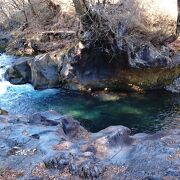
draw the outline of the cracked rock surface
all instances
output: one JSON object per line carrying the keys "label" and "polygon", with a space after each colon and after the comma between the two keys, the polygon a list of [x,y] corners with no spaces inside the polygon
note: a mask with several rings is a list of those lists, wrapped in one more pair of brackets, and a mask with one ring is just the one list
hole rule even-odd
{"label": "cracked rock surface", "polygon": [[30,117],[3,115],[0,116],[0,179],[86,179],[169,179],[178,179],[180,176],[180,129],[175,129],[161,132],[151,135],[142,133],[131,135],[129,129],[123,126],[111,126],[97,133],[90,133],[81,126],[79,122],[67,116],[63,116],[52,110],[50,111],[35,114]]}

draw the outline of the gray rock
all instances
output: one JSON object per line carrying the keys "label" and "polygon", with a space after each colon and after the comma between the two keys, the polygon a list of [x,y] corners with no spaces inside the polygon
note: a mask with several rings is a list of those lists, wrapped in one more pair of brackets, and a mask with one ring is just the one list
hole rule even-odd
{"label": "gray rock", "polygon": [[12,37],[11,38],[11,34],[2,32],[0,32],[0,53],[3,53],[7,50],[5,50],[8,45],[8,44],[10,41]]}
{"label": "gray rock", "polygon": [[[158,133],[151,135],[142,133],[131,136],[128,128],[121,126],[113,126],[105,129],[97,133],[89,133],[88,138],[76,138],[76,129],[82,128],[76,121],[70,118],[65,120],[65,117],[53,111],[40,113],[40,119],[36,118],[37,115],[32,115],[28,124],[29,117],[22,117],[18,116],[19,121],[12,121],[18,117],[7,115],[0,115],[0,125],[1,129],[0,134],[0,142],[2,146],[0,149],[0,169],[9,169],[17,171],[24,171],[22,179],[27,179],[31,178],[40,179],[48,179],[52,178],[59,179],[71,179],[72,177],[75,179],[123,179],[162,179],[166,177],[170,177],[175,179],[179,178],[180,171],[179,170],[180,163],[179,158],[180,148],[180,129],[175,129]],[[59,122],[59,126],[55,126],[50,124],[55,121]],[[59,133],[60,128],[64,133]],[[94,151],[89,152],[90,149]],[[46,122],[50,123],[49,125]]]}
{"label": "gray rock", "polygon": [[102,47],[93,47],[93,43],[91,47],[85,47],[82,49],[80,54],[76,54],[79,49],[70,49],[68,53],[63,57],[63,61],[62,66],[60,70],[60,77],[62,81],[64,81],[63,87],[68,89],[88,91],[88,89],[96,90],[98,89],[121,90],[139,91],[143,90],[162,89],[166,86],[172,83],[180,74],[180,61],[175,60],[170,57],[170,53],[168,48],[164,51],[165,50],[160,51],[151,44],[149,43],[144,46],[140,47],[133,51],[127,47],[123,45],[124,49],[119,49],[114,55],[108,52]]}
{"label": "gray rock", "polygon": [[0,115],[8,115],[8,112],[7,111],[0,108]]}
{"label": "gray rock", "polygon": [[36,56],[34,60],[32,61],[30,67],[31,65],[32,79],[32,83],[34,87],[39,89],[40,88],[48,88],[59,87],[60,85],[58,70],[58,66],[57,62],[56,62],[51,58],[49,54],[46,54],[42,55]]}
{"label": "gray rock", "polygon": [[54,156],[46,158],[44,161],[44,163],[47,169],[48,168],[49,168],[61,170],[65,168],[65,167],[69,165],[70,161],[70,154],[66,153],[58,153],[54,155]]}
{"label": "gray rock", "polygon": [[22,58],[16,63],[6,71],[5,78],[13,84],[20,84],[31,83],[36,89],[51,88],[59,87],[61,83],[60,83],[58,71],[58,62],[57,62],[51,58],[49,54],[43,54],[45,55],[40,55],[35,57],[35,58],[32,57]]}
{"label": "gray rock", "polygon": [[60,120],[62,121],[62,126],[63,130],[66,135],[71,137],[71,138],[75,137],[74,138],[78,135],[80,127],[80,123],[79,122],[74,120],[73,118],[69,117],[64,117]]}
{"label": "gray rock", "polygon": [[62,116],[56,112],[52,110],[49,111],[38,113],[33,114],[30,118],[29,121],[30,124],[38,124],[48,126],[57,126],[60,122],[61,124],[62,118]]}

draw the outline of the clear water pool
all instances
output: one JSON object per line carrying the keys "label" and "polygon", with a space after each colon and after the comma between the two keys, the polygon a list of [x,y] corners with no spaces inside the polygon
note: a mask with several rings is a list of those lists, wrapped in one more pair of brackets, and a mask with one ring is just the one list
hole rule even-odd
{"label": "clear water pool", "polygon": [[24,85],[13,85],[3,79],[3,75],[6,69],[13,63],[19,59],[11,56],[3,55],[0,58],[0,108],[7,110],[11,114],[18,114],[29,115],[36,112],[52,109],[62,114],[70,115],[80,121],[82,125],[92,132],[96,132],[111,125],[123,125],[132,129],[133,133],[144,132],[152,133],[163,129],[180,128],[180,95],[169,93],[162,91],[151,92],[143,94],[131,93],[105,93],[101,92],[94,94],[85,94],[59,89],[51,89],[38,91],[34,90],[32,86],[28,84]]}

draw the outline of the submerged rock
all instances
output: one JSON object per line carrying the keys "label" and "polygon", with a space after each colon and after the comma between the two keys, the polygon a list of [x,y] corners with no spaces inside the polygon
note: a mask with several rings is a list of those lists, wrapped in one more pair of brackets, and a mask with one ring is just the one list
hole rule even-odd
{"label": "submerged rock", "polygon": [[[180,133],[179,129],[175,129],[154,134],[154,135],[143,134],[130,135],[130,131],[128,128],[121,126],[113,126],[105,129],[97,133],[91,133],[86,131],[78,122],[67,116],[62,116],[54,111],[46,111],[48,112],[37,113],[28,118],[29,117],[11,116],[0,116],[0,125],[1,129],[0,134],[0,141],[1,145],[0,150],[0,168],[5,171],[10,169],[13,171],[22,172],[21,178],[26,179],[32,178],[37,179],[46,179],[50,178],[59,179],[129,179],[144,179],[156,177],[162,179],[168,177],[178,179],[180,172],[178,168],[180,164],[179,154],[180,150]],[[76,136],[80,132],[79,130],[89,136]]]}

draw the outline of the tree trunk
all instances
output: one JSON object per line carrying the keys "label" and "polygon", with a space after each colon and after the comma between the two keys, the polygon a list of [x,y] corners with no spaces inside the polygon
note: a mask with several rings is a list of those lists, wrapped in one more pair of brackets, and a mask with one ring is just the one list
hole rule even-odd
{"label": "tree trunk", "polygon": [[93,22],[93,15],[91,14],[91,10],[89,9],[89,5],[87,1],[85,0],[73,0],[74,5],[76,10],[76,12],[80,17],[81,22],[84,29],[87,29]]}
{"label": "tree trunk", "polygon": [[37,15],[34,8],[32,2],[31,4],[31,0],[28,0],[28,2],[30,6],[32,12],[35,17]]}
{"label": "tree trunk", "polygon": [[180,0],[178,0],[178,13],[177,26],[177,33],[179,36],[180,30]]}
{"label": "tree trunk", "polygon": [[10,19],[8,15],[3,9],[1,6],[0,9],[1,12],[8,21]]}

